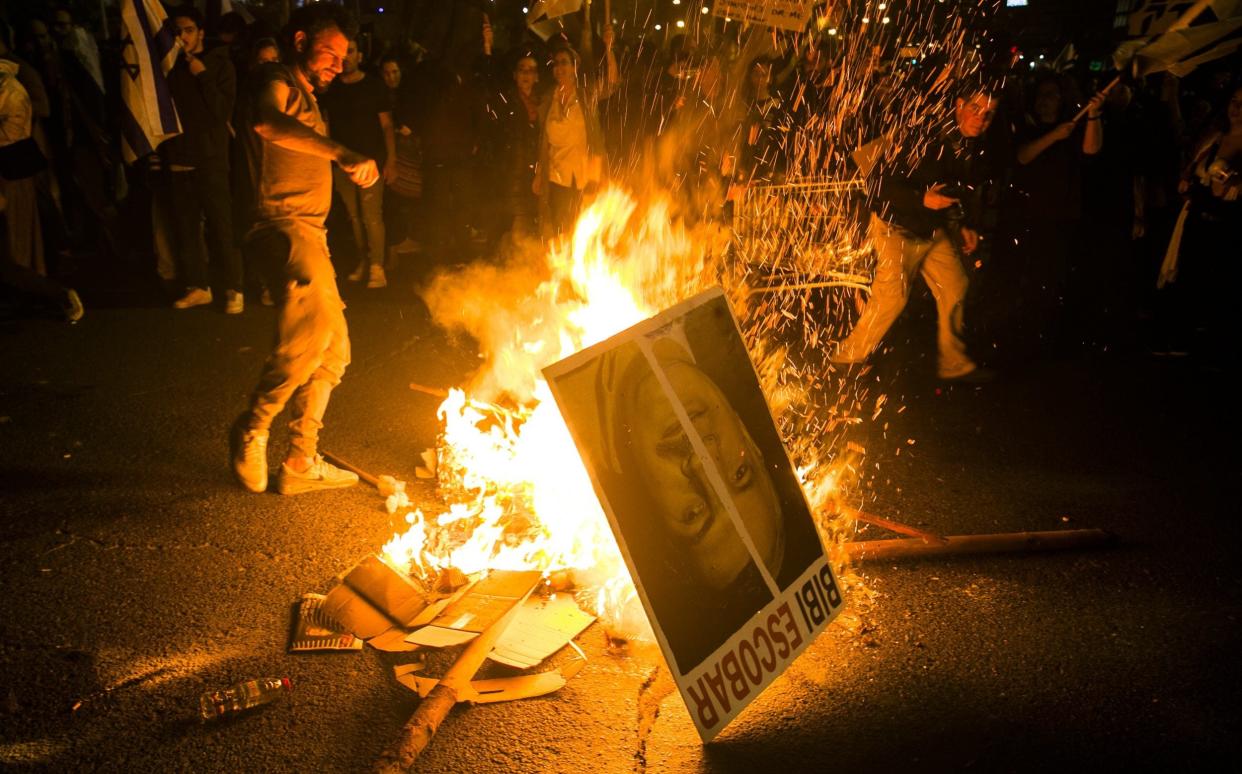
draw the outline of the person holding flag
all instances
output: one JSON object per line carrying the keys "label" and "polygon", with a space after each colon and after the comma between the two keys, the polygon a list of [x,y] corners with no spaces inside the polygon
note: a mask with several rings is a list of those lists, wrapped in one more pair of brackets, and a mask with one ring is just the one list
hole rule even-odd
{"label": "person holding flag", "polygon": [[127,165],[152,154],[161,142],[181,133],[181,126],[167,80],[167,74],[175,64],[180,51],[175,30],[167,18],[159,0],[121,0],[122,36],[120,88],[122,97],[121,124],[122,156]]}
{"label": "person holding flag", "polygon": [[179,57],[166,76],[182,125],[183,133],[160,144],[159,151],[163,168],[164,189],[175,243],[179,273],[187,291],[172,305],[179,310],[212,303],[213,299],[208,280],[208,247],[211,262],[219,265],[226,288],[225,313],[240,314],[243,310],[241,255],[234,244],[228,170],[230,136],[229,125],[236,95],[236,75],[226,47],[218,47],[206,53],[204,18],[193,6],[186,5],[173,9],[170,16],[178,35]]}

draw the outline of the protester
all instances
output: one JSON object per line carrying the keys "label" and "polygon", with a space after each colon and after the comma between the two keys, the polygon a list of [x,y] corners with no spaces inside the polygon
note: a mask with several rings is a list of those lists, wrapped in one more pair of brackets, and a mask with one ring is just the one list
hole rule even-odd
{"label": "protester", "polygon": [[277,491],[286,495],[357,484],[358,476],[327,463],[317,452],[318,435],[332,389],[338,384],[350,359],[348,332],[323,225],[331,204],[333,162],[346,171],[353,182],[363,187],[377,184],[380,172],[374,161],[330,139],[314,93],[325,89],[340,72],[358,26],[340,6],[321,2],[296,9],[288,23],[286,64],[267,64],[255,75],[255,124],[240,129],[252,176],[256,182],[255,225],[247,241],[247,253],[266,275],[278,302],[277,341],[246,409],[234,423],[230,434],[232,469],[243,486],[253,492],[265,491],[268,483],[267,446],[272,421],[291,402],[290,447],[277,478]]}
{"label": "protester", "polygon": [[[773,78],[779,98],[790,115],[790,121],[795,130],[787,134],[785,142],[786,165],[793,173],[805,176],[823,175],[832,158],[830,152],[834,141],[839,138],[841,123],[846,117],[844,106],[831,104],[837,72],[835,65],[840,55],[839,44],[828,37],[819,37],[810,42],[794,65],[785,69],[783,74],[774,74]],[[871,62],[861,66],[868,72],[875,64]],[[875,94],[867,94],[868,98],[877,98]]]}
{"label": "protester", "polygon": [[1225,364],[1237,359],[1238,345],[1232,333],[1235,327],[1230,301],[1239,281],[1237,238],[1242,216],[1242,86],[1234,89],[1223,106],[1217,108],[1208,133],[1197,145],[1183,174],[1179,189],[1187,201],[1180,244],[1171,245],[1159,275],[1165,294],[1164,335],[1172,340],[1168,350],[1194,351]]}
{"label": "protester", "polygon": [[737,134],[744,117],[725,85],[724,64],[720,55],[711,53],[694,62],[688,73],[686,88],[669,118],[667,128],[657,141],[659,177],[679,205],[679,212],[691,225],[705,219],[718,221],[721,217],[728,183],[735,171]]}
{"label": "protester", "polygon": [[739,136],[738,167],[736,178],[743,186],[753,181],[770,183],[778,179],[783,172],[784,155],[781,151],[780,129],[788,124],[779,94],[772,89],[774,61],[767,57],[756,57],[749,65],[741,89],[746,113]]}
{"label": "protester", "polygon": [[333,169],[334,187],[348,214],[360,261],[348,280],[356,282],[366,280],[366,288],[375,289],[388,285],[384,269],[385,245],[383,210],[384,184],[395,179],[397,159],[393,121],[386,88],[379,78],[368,75],[361,67],[362,56],[356,41],[350,41],[342,73],[325,93],[322,102],[325,109],[332,139],[376,161],[383,171],[380,181],[364,187],[354,182],[346,171],[338,167]]}
{"label": "protester", "polygon": [[907,303],[914,272],[920,272],[934,295],[938,312],[938,375],[942,380],[972,382],[990,379],[991,373],[982,369],[967,355],[963,334],[963,304],[969,282],[960,260],[978,249],[979,190],[986,176],[981,150],[982,137],[992,121],[997,104],[990,88],[975,86],[964,88],[954,102],[952,122],[913,146],[925,149],[918,163],[891,168],[882,174],[871,218],[870,235],[877,253],[877,265],[870,297],[851,333],[831,356],[832,362],[845,365],[863,363],[876,347]]}
{"label": "protester", "polygon": [[615,89],[620,78],[616,60],[612,50],[614,35],[611,25],[604,29],[605,69],[602,79],[579,80],[579,60],[577,52],[565,45],[552,52],[551,63],[554,86],[545,98],[540,110],[539,166],[532,190],[540,199],[540,211],[544,234],[553,235],[567,231],[576,219],[584,194],[592,193],[603,178],[605,161],[603,136],[598,113],[599,101]]}
{"label": "protester", "polygon": [[539,100],[535,92],[539,79],[538,60],[533,52],[524,51],[513,60],[510,85],[498,94],[493,104],[497,119],[496,139],[497,151],[496,157],[498,188],[501,200],[501,228],[516,238],[535,236],[538,232],[538,199],[534,196],[535,180],[539,151]]}
{"label": "protester", "polygon": [[[14,52],[7,35],[7,30],[2,30],[0,36],[0,59],[10,61],[18,65],[16,77],[19,83],[25,88],[31,103],[32,115],[31,134],[46,160],[53,156],[46,125],[52,114],[52,103],[45,84],[37,68]],[[63,226],[63,216],[59,184],[49,165],[47,168],[37,174],[35,180],[37,192],[45,197],[50,204],[49,213],[55,226]]]}
{"label": "protester", "polygon": [[1059,78],[1049,76],[1037,81],[1030,110],[1017,134],[1017,166],[1013,179],[1016,198],[1012,203],[1018,225],[1015,276],[1005,294],[1017,324],[1025,328],[1027,342],[1019,349],[1031,350],[1033,341],[1042,339],[1044,351],[1056,347],[1063,352],[1080,332],[1082,317],[1081,311],[1072,330],[1063,330],[1063,312],[1086,294],[1089,272],[1079,264],[1090,259],[1082,250],[1086,237],[1083,221],[1083,183],[1085,158],[1097,155],[1103,145],[1102,110],[1104,95],[1097,95],[1089,101],[1083,121],[1071,120],[1078,109],[1065,95]]}
{"label": "protester", "polygon": [[422,201],[427,228],[427,239],[431,262],[446,264],[467,261],[481,232],[479,198],[484,192],[478,181],[477,155],[482,139],[482,127],[485,121],[480,87],[469,70],[475,55],[465,51],[450,51],[421,62],[410,70],[409,108],[413,119],[411,128],[418,139],[421,152],[423,187]]}
{"label": "protester", "polygon": [[391,271],[398,266],[398,256],[403,253],[419,252],[422,248],[415,240],[415,221],[419,214],[418,202],[422,194],[422,177],[419,139],[410,126],[415,123],[409,98],[409,90],[403,87],[403,74],[400,56],[389,54],[380,59],[380,72],[385,88],[386,108],[392,116],[396,153],[395,176],[386,182],[384,201],[384,226],[387,252],[385,259],[386,270]]}
{"label": "protester", "polygon": [[245,18],[235,10],[221,15],[216,21],[213,29],[209,29],[209,46],[213,47],[217,45],[226,49],[236,72],[240,74],[246,71],[249,57],[253,49],[250,39],[250,30]]}
{"label": "protester", "polygon": [[171,19],[178,32],[181,45],[180,57],[168,74],[168,85],[181,123],[182,133],[161,143],[158,149],[163,170],[162,178],[178,266],[178,279],[187,287],[183,295],[172,304],[178,310],[213,303],[207,264],[217,267],[226,292],[224,312],[238,315],[244,310],[242,261],[234,240],[228,166],[231,119],[236,95],[236,76],[226,48],[204,52],[203,16],[193,7],[184,6],[174,10]]}
{"label": "protester", "polygon": [[17,77],[19,65],[11,60],[0,59],[0,192],[6,203],[6,259],[39,275],[47,275],[42,237],[33,177],[46,166],[46,161],[32,136],[33,110],[29,95]]}
{"label": "protester", "polygon": [[42,233],[35,197],[34,175],[45,166],[46,162],[32,136],[32,104],[25,88],[18,79],[18,64],[8,59],[0,59],[0,213],[5,234],[0,262],[0,282],[42,300],[49,305],[60,309],[69,323],[82,319],[84,309],[76,292],[62,287],[48,278],[43,253]]}
{"label": "protester", "polygon": [[61,52],[71,58],[72,62],[83,69],[97,88],[101,96],[106,91],[98,46],[93,36],[74,21],[72,12],[68,6],[58,6],[53,11],[51,21],[51,30]]}
{"label": "protester", "polygon": [[60,50],[47,25],[39,18],[30,19],[23,51],[42,81],[49,99],[49,113],[45,122],[47,144],[45,150],[49,162],[48,187],[57,205],[59,219],[64,227],[63,239],[68,243],[83,243],[89,241],[91,226],[106,244],[109,236],[104,220],[108,203],[103,185],[104,163],[97,151],[99,145],[89,137],[97,127],[79,106],[98,103],[82,96],[83,91],[98,94],[97,87],[86,77],[80,65],[72,65]]}
{"label": "protester", "polygon": [[[242,130],[254,123],[255,76],[264,64],[280,62],[280,48],[276,38],[263,37],[254,40],[244,61],[243,69],[238,72],[238,87],[232,123],[234,138],[230,145],[230,167],[229,171],[232,188],[231,197],[235,244],[242,247],[253,224],[256,185],[246,160]],[[257,272],[244,272],[246,284],[257,287],[262,305],[274,306],[274,299],[262,276],[256,276]]]}

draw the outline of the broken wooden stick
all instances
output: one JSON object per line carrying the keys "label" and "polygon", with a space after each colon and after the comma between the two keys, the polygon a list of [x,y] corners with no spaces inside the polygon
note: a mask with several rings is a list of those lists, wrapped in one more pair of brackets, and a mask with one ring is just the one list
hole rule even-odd
{"label": "broken wooden stick", "polygon": [[337,467],[354,473],[359,476],[360,480],[378,489],[380,485],[379,479],[375,476],[339,457],[330,453],[321,451],[321,455],[324,460]]}
{"label": "broken wooden stick", "polygon": [[409,385],[410,390],[419,392],[436,397],[445,398],[449,397],[449,392],[444,389],[411,382]]}
{"label": "broken wooden stick", "polygon": [[459,657],[425,698],[421,700],[415,712],[401,729],[397,740],[382,752],[374,767],[376,774],[393,774],[410,771],[421,753],[429,744],[438,729],[460,697],[471,695],[470,681],[500,636],[515,617],[521,605],[520,601],[495,623],[468,643]]}
{"label": "broken wooden stick", "polygon": [[1065,530],[945,536],[942,542],[928,542],[919,538],[851,542],[843,544],[851,561],[879,560],[996,553],[1027,553],[1100,547],[1115,543],[1116,537],[1113,533],[1100,529]]}
{"label": "broken wooden stick", "polygon": [[913,526],[887,519],[843,505],[837,504],[837,510],[844,515],[857,521],[869,523],[900,534],[905,534],[919,539],[926,543],[944,544],[947,540],[944,536],[919,529]]}
{"label": "broken wooden stick", "polygon": [[382,497],[388,497],[401,490],[404,484],[388,474],[376,476],[357,466],[335,455],[322,451],[323,458],[328,462],[340,468],[354,473],[359,476],[360,480],[377,489]]}

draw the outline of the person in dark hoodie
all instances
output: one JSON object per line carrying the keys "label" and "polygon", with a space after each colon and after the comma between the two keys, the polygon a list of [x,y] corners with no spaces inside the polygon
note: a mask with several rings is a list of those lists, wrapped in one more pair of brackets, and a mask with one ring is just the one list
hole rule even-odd
{"label": "person in dark hoodie", "polygon": [[978,248],[981,188],[988,175],[981,139],[992,122],[997,102],[989,88],[975,84],[962,90],[954,101],[952,119],[932,125],[929,136],[913,139],[907,147],[919,157],[911,164],[894,163],[881,171],[878,187],[872,199],[870,235],[877,253],[877,265],[869,299],[854,329],[839,345],[831,360],[839,364],[856,364],[867,360],[906,305],[915,273],[921,273],[934,296],[938,312],[938,377],[950,381],[981,381],[991,376],[968,356],[963,338],[963,304],[969,282],[961,262]]}
{"label": "person in dark hoodie", "polygon": [[539,62],[533,52],[524,51],[513,59],[510,87],[497,92],[491,108],[496,114],[494,136],[498,190],[500,228],[514,237],[530,237],[537,234],[538,200],[533,191],[539,152],[539,99],[534,90],[539,80]]}
{"label": "person in dark hoodie", "polygon": [[[213,303],[208,274],[208,255],[221,266],[220,277],[226,288],[225,313],[238,314],[243,311],[241,255],[234,241],[228,167],[230,135],[229,126],[236,96],[236,74],[225,47],[204,53],[203,17],[193,6],[181,6],[169,13],[178,33],[181,54],[168,74],[168,84],[181,123],[182,133],[160,144],[159,150],[165,178],[180,280],[185,284],[185,294],[172,305],[179,310]],[[207,252],[201,237],[204,218]]]}

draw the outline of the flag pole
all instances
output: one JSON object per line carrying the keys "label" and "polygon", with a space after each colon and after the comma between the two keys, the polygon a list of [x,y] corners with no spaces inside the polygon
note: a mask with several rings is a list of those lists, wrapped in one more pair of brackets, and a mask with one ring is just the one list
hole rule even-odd
{"label": "flag pole", "polygon": [[[1096,96],[1105,95],[1120,82],[1122,75],[1119,73],[1118,75],[1098,92]],[[1090,105],[1088,104],[1081,109],[1074,117],[1072,120],[1075,124],[1085,116],[1091,106]]]}
{"label": "flag pole", "polygon": [[1204,11],[1210,7],[1212,0],[1198,0],[1194,4],[1175,21],[1165,32],[1171,32],[1186,28]]}
{"label": "flag pole", "polygon": [[[1150,45],[1153,40],[1157,40],[1164,35],[1177,31],[1188,28],[1197,17],[1210,7],[1213,0],[1198,0],[1189,8],[1174,22],[1169,27],[1154,38],[1149,38],[1146,45]],[[1120,73],[1098,94],[1105,94],[1121,81],[1122,73]],[[1088,112],[1089,106],[1085,106],[1072,120],[1076,123]],[[1134,53],[1126,67],[1133,67],[1139,51]]]}

